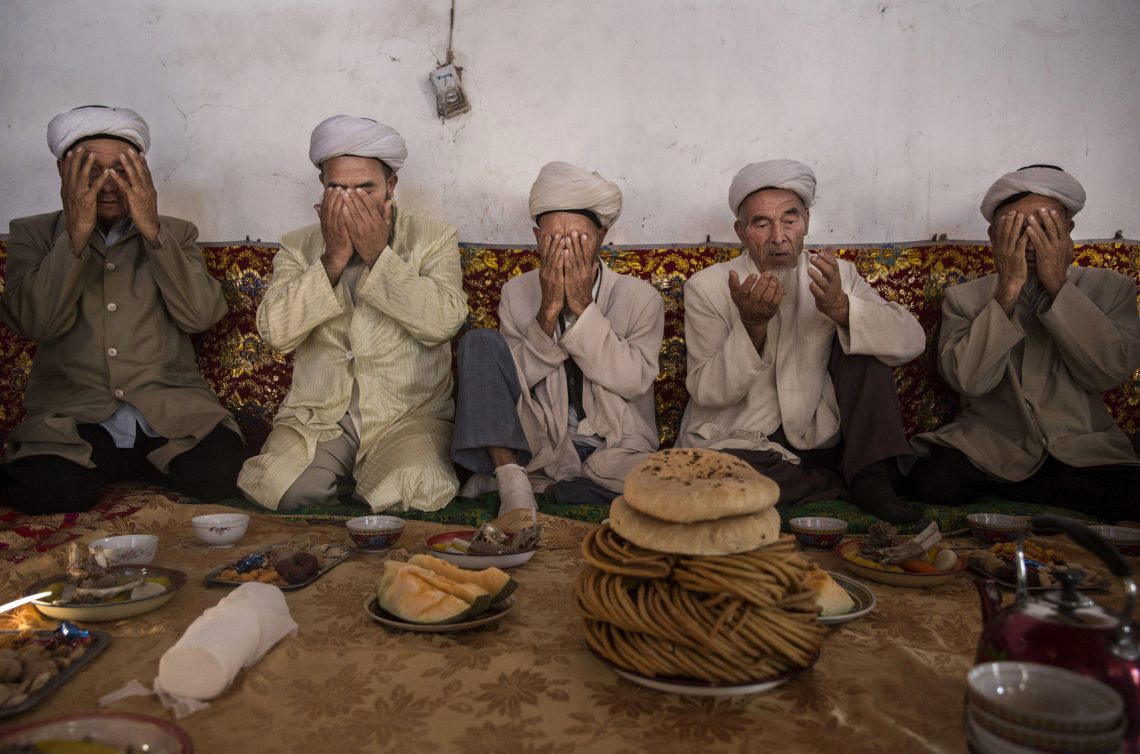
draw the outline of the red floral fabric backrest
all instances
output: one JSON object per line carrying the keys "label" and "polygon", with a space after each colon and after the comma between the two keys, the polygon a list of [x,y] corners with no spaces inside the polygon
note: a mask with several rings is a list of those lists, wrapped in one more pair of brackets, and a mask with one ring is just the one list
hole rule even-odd
{"label": "red floral fabric backrest", "polygon": [[[259,448],[290,383],[293,357],[271,351],[256,333],[255,312],[271,276],[274,245],[204,246],[209,270],[222,282],[231,312],[211,330],[195,337],[199,368],[225,405],[235,414],[251,448]],[[927,349],[919,358],[895,370],[907,433],[934,429],[952,418],[958,407],[957,397],[936,373],[936,349],[944,288],[992,272],[992,259],[986,246],[962,243],[828,246],[838,257],[852,261],[881,295],[912,310],[927,333]],[[738,247],[710,244],[693,246],[607,247],[601,253],[607,264],[616,272],[637,276],[653,284],[665,299],[666,324],[656,391],[659,430],[663,446],[673,443],[686,402],[683,287],[685,279],[706,266],[733,258],[739,253]],[[497,326],[498,295],[504,281],[538,266],[538,254],[533,248],[462,245],[460,251],[470,312],[464,328]],[[30,368],[34,346],[0,325],[0,427],[5,433],[23,417],[21,396]],[[1076,264],[1110,268],[1140,280],[1140,245],[1130,240],[1081,244],[1076,252]],[[1115,419],[1140,446],[1140,370],[1127,383],[1104,396]],[[0,238],[0,287],[7,244]]]}

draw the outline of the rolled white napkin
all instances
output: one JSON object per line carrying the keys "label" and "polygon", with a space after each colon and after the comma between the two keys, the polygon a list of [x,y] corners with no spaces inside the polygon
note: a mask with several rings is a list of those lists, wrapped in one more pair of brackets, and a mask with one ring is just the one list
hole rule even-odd
{"label": "rolled white napkin", "polygon": [[291,616],[283,594],[279,588],[268,584],[252,582],[242,585],[205,612],[189,626],[181,638],[160,658],[158,674],[154,684],[155,692],[179,699],[204,700],[215,698],[227,689],[241,669],[255,664],[284,636],[296,632],[298,626]]}

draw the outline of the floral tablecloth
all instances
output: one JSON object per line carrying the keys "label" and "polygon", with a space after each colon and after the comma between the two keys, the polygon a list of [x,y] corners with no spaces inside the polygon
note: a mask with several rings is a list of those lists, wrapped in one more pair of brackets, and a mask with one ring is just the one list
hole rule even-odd
{"label": "floral tablecloth", "polygon": [[[460,634],[394,633],[370,620],[362,607],[379,578],[382,556],[356,554],[305,589],[285,594],[300,633],[279,643],[259,664],[241,673],[232,687],[207,709],[176,722],[193,737],[197,752],[442,752],[556,754],[575,752],[688,752],[821,751],[839,747],[846,753],[964,752],[963,705],[965,682],[981,623],[974,588],[966,577],[927,591],[869,584],[879,601],[872,614],[832,630],[815,667],[765,695],[731,698],[684,697],[650,690],[620,679],[588,652],[572,605],[571,584],[581,562],[578,542],[594,524],[544,517],[546,544],[529,563],[511,572],[520,582],[515,609],[499,624]],[[191,582],[164,607],[137,618],[99,625],[114,636],[110,648],[33,711],[2,722],[13,724],[69,713],[98,711],[98,699],[135,679],[150,685],[160,657],[196,617],[228,592],[204,585],[203,575],[239,554],[273,542],[348,542],[344,528],[256,516],[243,542],[231,550],[209,550],[196,541],[188,520],[210,506],[180,506],[158,495],[132,517],[105,522],[107,533],[146,532],[162,537],[155,564],[186,571]],[[0,571],[0,603],[15,597],[33,580],[62,571],[65,547]],[[27,605],[0,617],[0,629],[55,626]],[[410,521],[398,546],[419,552],[426,537],[447,527]],[[171,717],[152,696],[116,701],[107,709]],[[842,569],[833,553],[810,553],[826,569]],[[1107,600],[1119,603],[1117,586]]]}

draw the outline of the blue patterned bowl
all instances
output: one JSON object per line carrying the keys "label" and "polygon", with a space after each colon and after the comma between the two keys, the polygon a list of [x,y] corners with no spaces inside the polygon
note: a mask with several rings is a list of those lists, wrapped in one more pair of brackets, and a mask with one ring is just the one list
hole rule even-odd
{"label": "blue patterned bowl", "polygon": [[840,519],[824,517],[800,517],[789,520],[789,527],[801,545],[805,547],[828,549],[835,547],[842,541],[847,531],[848,525],[846,521]]}

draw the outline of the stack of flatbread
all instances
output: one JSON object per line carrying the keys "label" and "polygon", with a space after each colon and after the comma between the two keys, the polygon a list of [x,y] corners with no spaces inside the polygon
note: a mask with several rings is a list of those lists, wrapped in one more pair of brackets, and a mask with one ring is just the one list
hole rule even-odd
{"label": "stack of flatbread", "polygon": [[777,484],[734,456],[706,449],[670,449],[651,455],[627,476],[624,495],[613,502],[610,523],[599,528],[582,545],[587,564],[575,584],[576,607],[585,620],[587,641],[595,652],[618,667],[642,675],[703,680],[714,683],[743,683],[769,678],[813,663],[826,631],[815,619],[820,611],[806,577],[815,568],[795,552],[793,537],[779,535],[780,517],[774,507],[780,493]]}
{"label": "stack of flatbread", "polygon": [[625,486],[625,494],[615,500],[611,508],[611,525],[615,532],[638,546],[664,553],[704,556],[719,556],[751,551],[772,543],[779,537],[780,519],[775,507],[780,492],[777,484],[738,458],[718,451],[702,449],[671,449],[653,454],[628,475]]}

